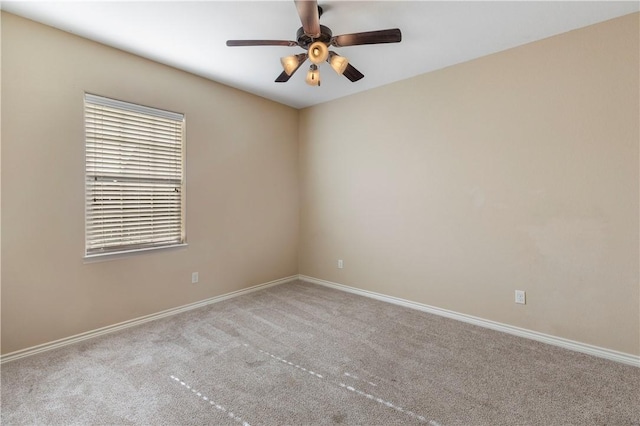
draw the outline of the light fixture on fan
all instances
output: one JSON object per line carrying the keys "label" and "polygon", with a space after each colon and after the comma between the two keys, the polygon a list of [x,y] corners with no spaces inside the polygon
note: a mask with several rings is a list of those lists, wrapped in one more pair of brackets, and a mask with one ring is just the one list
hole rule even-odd
{"label": "light fixture on fan", "polygon": [[306,60],[307,56],[306,54],[302,53],[303,54],[293,55],[281,58],[281,63],[286,74],[290,76],[299,68],[302,63]]}
{"label": "light fixture on fan", "polygon": [[306,83],[312,86],[320,86],[320,77],[317,65],[316,64],[312,64],[307,74],[306,81]]}
{"label": "light fixture on fan", "polygon": [[334,52],[329,52],[330,56],[329,62],[332,68],[340,75],[342,75],[346,69],[349,63],[348,58],[341,56]]}
{"label": "light fixture on fan", "polygon": [[303,54],[293,55],[281,58],[281,63],[287,76],[292,75],[308,57],[312,63],[306,79],[307,84],[314,86],[320,86],[320,82],[319,71],[317,65],[324,61],[328,62],[337,74],[343,75],[349,64],[348,59],[333,52],[328,50],[327,46],[321,42],[315,42],[309,48],[307,54]]}
{"label": "light fixture on fan", "polygon": [[317,65],[327,60],[329,53],[327,45],[320,41],[316,41],[310,45],[308,49],[308,53],[309,59],[312,63]]}

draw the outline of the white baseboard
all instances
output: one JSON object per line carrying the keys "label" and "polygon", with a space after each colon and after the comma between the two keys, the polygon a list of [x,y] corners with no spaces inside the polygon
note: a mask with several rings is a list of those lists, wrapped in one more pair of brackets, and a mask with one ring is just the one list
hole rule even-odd
{"label": "white baseboard", "polygon": [[79,342],[117,331],[132,327],[151,321],[199,308],[211,304],[260,290],[277,285],[297,280],[299,275],[292,276],[272,281],[222,295],[159,312],[97,329],[54,341],[9,353],[0,357],[0,365],[8,362]]}
{"label": "white baseboard", "polygon": [[303,281],[328,287],[403,306],[460,321],[522,337],[590,355],[615,361],[640,368],[640,356],[625,353],[546,334],[505,324],[428,305],[403,299],[385,295],[340,284],[303,275],[298,278]]}
{"label": "white baseboard", "polygon": [[579,352],[637,367],[640,367],[640,356],[633,355],[566,339],[489,320],[436,307],[340,284],[303,275],[294,275],[200,301],[137,318],[54,341],[9,353],[0,357],[0,365],[5,363],[110,333],[132,327],[151,321],[202,307],[225,300],[299,279],[308,282],[414,309],[518,336]]}

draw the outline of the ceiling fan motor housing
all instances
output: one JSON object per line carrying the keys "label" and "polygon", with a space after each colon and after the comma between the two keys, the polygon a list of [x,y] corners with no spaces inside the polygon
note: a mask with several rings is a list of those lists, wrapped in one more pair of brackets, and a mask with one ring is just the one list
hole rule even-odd
{"label": "ceiling fan motor housing", "polygon": [[320,25],[321,32],[320,36],[314,39],[305,34],[304,30],[302,27],[297,30],[297,42],[300,47],[308,51],[309,46],[316,41],[320,41],[328,45],[330,44],[332,36],[332,32],[327,26]]}

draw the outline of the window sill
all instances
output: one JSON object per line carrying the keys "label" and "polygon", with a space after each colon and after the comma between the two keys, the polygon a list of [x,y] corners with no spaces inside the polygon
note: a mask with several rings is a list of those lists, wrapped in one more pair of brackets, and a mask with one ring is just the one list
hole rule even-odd
{"label": "window sill", "polygon": [[120,251],[116,252],[85,255],[83,264],[92,263],[114,260],[122,258],[126,258],[139,255],[148,254],[152,252],[172,250],[182,249],[188,247],[188,243],[181,243],[183,244],[178,244],[166,246],[137,249],[133,250]]}

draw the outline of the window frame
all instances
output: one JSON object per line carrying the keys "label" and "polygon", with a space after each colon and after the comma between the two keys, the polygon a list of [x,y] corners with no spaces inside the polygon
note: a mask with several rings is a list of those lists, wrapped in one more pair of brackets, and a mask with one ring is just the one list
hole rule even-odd
{"label": "window frame", "polygon": [[[94,260],[102,258],[115,258],[138,253],[182,247],[187,246],[186,231],[186,114],[178,113],[106,97],[85,92],[83,97],[84,163],[84,206],[85,210],[84,231],[84,259],[89,260]],[[90,226],[96,226],[102,216],[97,219],[90,200],[95,193],[90,187],[92,182],[105,182],[111,180],[114,176],[102,175],[94,170],[90,170],[90,148],[95,150],[98,143],[96,137],[97,131],[89,132],[90,114],[88,109],[104,107],[118,110],[118,114],[126,115],[130,113],[167,120],[171,120],[180,127],[180,136],[179,156],[173,155],[179,161],[171,164],[180,166],[179,173],[181,179],[171,179],[151,178],[155,174],[150,172],[152,166],[148,169],[148,173],[140,180],[136,177],[123,177],[112,180],[115,182],[124,182],[118,187],[123,188],[125,183],[135,187],[135,194],[143,193],[145,184],[155,188],[159,185],[166,187],[170,184],[177,189],[179,201],[179,214],[170,215],[171,219],[179,219],[179,232],[171,232],[171,240],[163,242],[140,242],[127,242],[127,232],[131,232],[131,225],[142,224],[142,220],[134,220],[125,227],[126,231],[120,231],[121,244],[104,246],[100,248],[92,247],[91,241],[95,241],[90,234]],[[132,174],[143,176],[146,172],[133,171],[136,167],[127,168],[120,157],[118,165],[122,171],[128,171]],[[155,204],[155,190],[151,190],[151,198],[152,222],[157,219],[158,211],[153,212]],[[95,159],[99,157],[93,153],[92,165],[99,164]],[[157,235],[155,230],[147,234],[151,238]],[[158,159],[153,155],[141,161]],[[134,149],[141,149],[141,144],[137,144]],[[93,142],[89,141],[91,132],[93,136]],[[135,218],[139,219],[142,215],[138,214]],[[117,124],[122,126],[122,121]]]}

